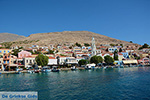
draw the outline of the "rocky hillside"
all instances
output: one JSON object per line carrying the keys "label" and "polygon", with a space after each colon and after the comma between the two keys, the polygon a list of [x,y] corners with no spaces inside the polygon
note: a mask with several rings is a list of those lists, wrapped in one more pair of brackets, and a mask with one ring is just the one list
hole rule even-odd
{"label": "rocky hillside", "polygon": [[96,38],[95,39],[96,44],[122,44],[127,45],[131,44],[131,43],[112,38],[106,36],[91,32],[87,31],[66,31],[62,32],[58,32],[44,33],[31,34],[31,35],[25,38],[23,38],[19,39],[12,43],[16,43],[14,45],[28,46],[32,46],[30,45],[35,44],[43,46],[48,46],[50,44],[62,44],[71,43],[75,43],[77,42],[82,44],[85,43],[91,43],[92,37]]}
{"label": "rocky hillside", "polygon": [[26,37],[25,36],[15,35],[17,34],[5,33],[0,33],[0,43],[3,42],[8,42],[13,41],[18,39],[22,39]]}

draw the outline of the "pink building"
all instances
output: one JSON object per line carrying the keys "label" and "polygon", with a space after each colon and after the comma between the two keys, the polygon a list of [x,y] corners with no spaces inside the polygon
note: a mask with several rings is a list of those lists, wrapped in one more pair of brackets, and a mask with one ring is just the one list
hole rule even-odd
{"label": "pink building", "polygon": [[27,51],[22,51],[18,53],[18,58],[22,58],[26,57],[31,56],[31,53]]}

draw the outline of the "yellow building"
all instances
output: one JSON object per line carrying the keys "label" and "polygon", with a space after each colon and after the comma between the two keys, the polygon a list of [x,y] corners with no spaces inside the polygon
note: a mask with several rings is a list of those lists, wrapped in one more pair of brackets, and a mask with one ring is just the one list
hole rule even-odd
{"label": "yellow building", "polygon": [[11,49],[0,49],[0,55],[7,54],[11,52]]}

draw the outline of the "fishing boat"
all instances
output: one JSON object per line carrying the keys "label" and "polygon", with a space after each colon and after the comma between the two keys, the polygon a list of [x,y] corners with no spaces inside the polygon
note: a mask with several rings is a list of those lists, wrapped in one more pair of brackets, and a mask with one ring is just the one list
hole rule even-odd
{"label": "fishing boat", "polygon": [[51,71],[50,67],[46,66],[45,65],[42,69],[42,72],[51,72]]}
{"label": "fishing boat", "polygon": [[51,71],[54,72],[59,72],[59,69],[57,69],[57,66],[53,66]]}

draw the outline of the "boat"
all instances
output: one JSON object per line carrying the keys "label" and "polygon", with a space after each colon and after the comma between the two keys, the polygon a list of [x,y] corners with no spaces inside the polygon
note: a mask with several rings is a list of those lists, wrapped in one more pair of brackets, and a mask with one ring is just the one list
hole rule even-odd
{"label": "boat", "polygon": [[32,70],[28,70],[28,73],[34,73],[34,71]]}
{"label": "boat", "polygon": [[33,67],[28,67],[27,70],[28,73],[34,73]]}
{"label": "boat", "polygon": [[75,71],[76,69],[76,67],[74,66],[70,68],[72,69],[70,70]]}
{"label": "boat", "polygon": [[122,65],[120,65],[120,68],[124,68],[124,66]]}
{"label": "boat", "polygon": [[90,69],[94,69],[95,68],[95,64],[87,64],[85,67],[85,69],[89,70]]}
{"label": "boat", "polygon": [[19,71],[15,72],[17,74],[21,74],[21,73],[20,69]]}
{"label": "boat", "polygon": [[50,71],[55,72],[59,72],[59,69],[57,69],[57,66],[53,66],[52,70]]}
{"label": "boat", "polygon": [[38,67],[34,68],[34,73],[39,73],[40,71]]}
{"label": "boat", "polygon": [[107,69],[108,67],[109,66],[104,66],[103,69]]}
{"label": "boat", "polygon": [[50,67],[46,66],[45,65],[42,69],[42,72],[51,72],[51,71]]}
{"label": "boat", "polygon": [[91,66],[85,66],[85,69],[90,70],[88,69],[92,69]]}
{"label": "boat", "polygon": [[16,68],[16,72],[14,73],[19,74],[21,74],[21,71],[24,69],[20,68]]}

